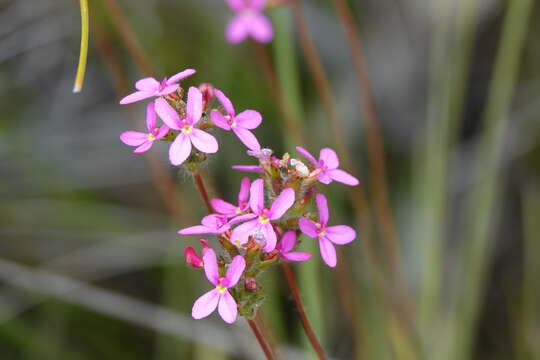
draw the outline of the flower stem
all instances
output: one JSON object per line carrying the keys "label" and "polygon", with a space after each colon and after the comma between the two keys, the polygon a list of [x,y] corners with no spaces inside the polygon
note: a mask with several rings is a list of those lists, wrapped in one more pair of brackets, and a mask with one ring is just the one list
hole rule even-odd
{"label": "flower stem", "polygon": [[269,360],[273,360],[275,358],[274,357],[257,326],[253,320],[249,319],[247,319],[247,321],[257,340],[267,359]]}
{"label": "flower stem", "polygon": [[78,93],[82,90],[86,69],[88,50],[89,26],[89,11],[88,0],[80,0],[81,22],[81,32],[80,53],[78,66],[73,91],[74,93]]}
{"label": "flower stem", "polygon": [[193,175],[194,177],[194,181],[200,194],[203,201],[207,209],[209,214],[213,213],[214,212],[210,202],[209,196],[200,173],[197,173]]}
{"label": "flower stem", "polygon": [[292,269],[288,263],[283,263],[282,266],[290,289],[294,299],[297,310],[299,314],[302,325],[311,344],[319,359],[322,360],[326,359],[324,352],[316,336],[306,315],[302,302],[299,295],[298,288]]}

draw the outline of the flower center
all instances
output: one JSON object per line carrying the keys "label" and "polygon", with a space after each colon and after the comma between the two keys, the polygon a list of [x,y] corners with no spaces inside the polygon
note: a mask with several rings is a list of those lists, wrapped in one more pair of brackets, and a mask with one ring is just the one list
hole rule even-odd
{"label": "flower center", "polygon": [[326,232],[326,230],[323,230],[319,232],[318,235],[320,237],[321,237],[325,236]]}
{"label": "flower center", "polygon": [[226,287],[222,285],[218,285],[217,287],[216,285],[216,290],[220,293],[222,294],[226,292],[227,290],[227,288]]}
{"label": "flower center", "polygon": [[237,123],[236,124],[236,119],[234,119],[236,118],[232,119],[232,122],[230,126],[232,127],[230,128],[235,128]]}
{"label": "flower center", "polygon": [[148,134],[147,139],[150,141],[154,141],[156,138],[153,134],[149,133],[151,134]]}
{"label": "flower center", "polygon": [[269,222],[270,220],[269,218],[264,215],[263,215],[259,217],[259,221],[261,224],[265,224]]}
{"label": "flower center", "polygon": [[190,134],[192,132],[193,128],[193,126],[189,125],[185,125],[182,129],[181,131],[186,134]]}
{"label": "flower center", "polygon": [[236,208],[235,211],[236,214],[241,214],[242,212],[243,211],[239,208]]}

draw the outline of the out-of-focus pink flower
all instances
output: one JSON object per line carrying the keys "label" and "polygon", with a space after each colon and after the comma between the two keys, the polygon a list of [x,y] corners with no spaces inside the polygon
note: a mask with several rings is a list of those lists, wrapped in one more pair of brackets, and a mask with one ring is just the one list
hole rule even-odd
{"label": "out-of-focus pink flower", "polygon": [[229,42],[235,44],[244,41],[248,36],[261,43],[266,43],[272,40],[273,36],[273,31],[272,24],[262,12],[266,4],[267,0],[227,0],[228,5],[236,15],[228,24],[226,30],[226,37]]}
{"label": "out-of-focus pink flower", "polygon": [[192,317],[195,319],[201,319],[211,314],[217,307],[220,315],[225,322],[230,323],[236,322],[237,314],[237,303],[228,290],[237,284],[246,266],[244,258],[239,255],[234,257],[227,271],[226,276],[220,276],[215,252],[211,249],[208,249],[203,256],[204,268],[206,276],[211,283],[216,287],[197,299],[194,304],[192,310]]}
{"label": "out-of-focus pink flower", "polygon": [[260,145],[257,139],[250,130],[257,128],[262,123],[262,117],[259,112],[252,110],[246,110],[236,115],[235,110],[230,100],[218,89],[214,89],[214,93],[224,108],[227,113],[225,116],[216,110],[213,110],[210,115],[214,124],[224,130],[229,131],[233,131],[245,146],[252,150],[260,150]]}
{"label": "out-of-focus pink flower", "polygon": [[211,135],[206,132],[196,128],[195,125],[200,119],[202,115],[202,95],[199,89],[195,87],[189,87],[185,118],[181,119],[177,112],[164,98],[157,98],[155,108],[157,113],[166,125],[175,130],[180,130],[180,132],[169,148],[169,159],[173,165],[181,165],[190,155],[193,146],[203,153],[214,153],[218,151],[218,144],[216,139]]}
{"label": "out-of-focus pink flower", "polygon": [[246,222],[236,227],[233,231],[230,239],[233,244],[245,244],[248,240],[249,236],[253,236],[257,240],[264,242],[264,251],[269,252],[273,251],[276,246],[276,234],[271,223],[271,221],[280,219],[285,213],[295,202],[295,191],[291,188],[286,188],[281,193],[274,201],[268,210],[264,205],[264,183],[262,179],[257,179],[252,184],[250,190],[250,207],[253,213],[242,216],[245,219],[252,218],[252,220]]}
{"label": "out-of-focus pink flower", "polygon": [[186,69],[176,74],[169,78],[165,78],[160,82],[154,78],[149,77],[138,80],[135,85],[137,91],[121,99],[120,104],[128,104],[140,101],[141,100],[153,97],[165,96],[174,92],[179,88],[179,81],[195,73],[196,71],[192,69]]}
{"label": "out-of-focus pink flower", "polygon": [[280,256],[285,259],[290,261],[294,261],[298,262],[305,261],[311,258],[311,254],[303,252],[292,252],[292,251],[296,245],[297,239],[296,232],[291,230],[285,233],[282,237],[280,242],[277,244],[276,248],[279,252]]}
{"label": "out-of-focus pink flower", "polygon": [[129,131],[123,132],[120,136],[120,140],[125,144],[129,146],[136,146],[134,153],[143,153],[151,148],[155,140],[158,140],[162,138],[169,132],[169,128],[165,125],[158,127],[156,125],[156,119],[155,104],[152,102],[147,105],[146,114],[146,125],[148,133],[133,131]]}
{"label": "out-of-focus pink flower", "polygon": [[312,238],[318,238],[321,256],[327,265],[331,267],[335,267],[337,263],[336,253],[333,244],[342,245],[352,242],[356,237],[356,231],[347,225],[327,226],[329,219],[329,211],[326,197],[321,194],[316,194],[316,201],[319,213],[319,223],[318,223],[306,218],[301,218],[299,221],[299,227],[304,234]]}
{"label": "out-of-focus pink flower", "polygon": [[211,204],[215,211],[219,213],[228,217],[234,217],[240,215],[244,212],[249,208],[249,202],[248,202],[250,186],[250,182],[249,178],[245,177],[241,180],[240,188],[237,205],[234,205],[219,198],[215,198],[211,200]]}
{"label": "out-of-focus pink flower", "polygon": [[297,145],[296,149],[317,168],[318,172],[316,176],[321,183],[328,184],[334,180],[351,186],[355,186],[359,184],[358,179],[346,172],[338,168],[339,164],[339,160],[335,151],[329,148],[325,148],[321,149],[318,162],[313,156],[313,155],[303,148]]}

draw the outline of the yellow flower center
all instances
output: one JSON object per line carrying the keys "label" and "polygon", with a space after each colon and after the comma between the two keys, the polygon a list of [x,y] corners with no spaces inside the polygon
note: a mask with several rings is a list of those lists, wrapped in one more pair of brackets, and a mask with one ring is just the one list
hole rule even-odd
{"label": "yellow flower center", "polygon": [[192,132],[193,126],[189,125],[185,125],[182,129],[181,131],[186,134],[190,134]]}
{"label": "yellow flower center", "polygon": [[233,119],[233,120],[230,126],[232,127],[230,128],[235,128],[236,126],[236,119]]}
{"label": "yellow flower center", "polygon": [[326,230],[324,230],[320,232],[319,231],[318,236],[321,237],[325,236],[326,232]]}
{"label": "yellow flower center", "polygon": [[152,134],[148,134],[147,139],[151,141],[153,141],[157,138]]}
{"label": "yellow flower center", "polygon": [[236,208],[235,211],[236,214],[241,214],[242,212],[240,208]]}
{"label": "yellow flower center", "polygon": [[263,215],[259,217],[259,221],[261,224],[265,224],[269,222],[270,220],[270,219]]}
{"label": "yellow flower center", "polygon": [[226,292],[227,290],[227,288],[221,285],[217,285],[219,286],[216,286],[216,290],[220,293],[222,294]]}

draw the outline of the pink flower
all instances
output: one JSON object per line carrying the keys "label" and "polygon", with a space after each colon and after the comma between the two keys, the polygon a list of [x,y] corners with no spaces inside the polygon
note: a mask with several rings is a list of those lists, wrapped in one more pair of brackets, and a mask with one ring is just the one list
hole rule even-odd
{"label": "pink flower", "polygon": [[235,44],[240,42],[249,36],[258,42],[265,43],[273,39],[273,29],[270,22],[262,12],[266,4],[267,0],[227,0],[227,2],[232,11],[236,13],[235,17],[228,23],[226,30],[226,37],[229,42]]}
{"label": "pink flower", "polygon": [[325,148],[321,149],[318,162],[307,150],[299,146],[295,148],[319,170],[317,177],[320,182],[324,184],[329,184],[334,180],[348,185],[355,186],[359,184],[358,179],[343,170],[338,169],[339,164],[339,160],[335,151],[329,148]]}
{"label": "pink flower", "polygon": [[187,69],[174,75],[170,79],[164,78],[161,82],[151,77],[149,77],[138,80],[135,85],[137,91],[121,99],[120,104],[130,104],[147,98],[163,96],[175,92],[179,87],[179,81],[195,73],[196,71],[192,69]]}
{"label": "pink flower", "polygon": [[162,138],[169,132],[169,128],[165,124],[159,128],[156,125],[156,114],[153,101],[147,105],[146,118],[146,124],[148,133],[133,131],[129,131],[123,132],[120,136],[120,140],[125,144],[129,146],[137,146],[133,153],[143,153],[151,148],[155,140],[158,140]]}
{"label": "pink flower", "polygon": [[264,183],[262,179],[257,179],[252,184],[250,190],[250,207],[253,213],[244,215],[242,219],[252,218],[253,220],[248,221],[240,225],[234,229],[231,235],[231,242],[234,243],[245,244],[251,234],[255,239],[265,242],[264,251],[269,252],[273,251],[276,246],[276,234],[272,226],[271,221],[280,219],[285,213],[295,202],[295,191],[291,188],[284,189],[278,197],[274,201],[268,210],[264,205]]}
{"label": "pink flower", "polygon": [[194,304],[192,310],[192,317],[195,319],[200,319],[210,315],[218,306],[218,312],[225,322],[230,323],[236,322],[237,314],[237,304],[235,300],[231,295],[228,290],[237,284],[246,266],[244,258],[239,255],[235,256],[228,269],[225,277],[220,276],[215,252],[211,249],[208,249],[203,256],[204,268],[206,276],[211,283],[216,287],[197,299]]}
{"label": "pink flower", "polygon": [[241,214],[246,211],[249,207],[248,198],[249,196],[250,182],[249,178],[245,177],[241,180],[240,190],[238,196],[238,201],[237,205],[231,204],[221,199],[217,198],[211,199],[211,204],[215,211],[219,213],[228,217],[232,217],[237,216]]}
{"label": "pink flower", "polygon": [[340,225],[327,227],[329,216],[328,206],[326,197],[321,194],[316,194],[316,201],[319,213],[319,218],[320,224],[306,218],[301,218],[299,221],[299,227],[303,233],[312,238],[318,238],[321,256],[327,265],[331,267],[335,267],[337,262],[335,249],[333,244],[343,245],[351,242],[356,238],[356,234],[355,230],[348,226],[344,225]]}
{"label": "pink flower", "polygon": [[276,248],[279,252],[280,256],[285,259],[291,261],[296,261],[298,262],[305,261],[311,258],[311,254],[303,252],[291,252],[294,248],[296,244],[297,238],[295,231],[290,230],[285,233],[282,237],[281,241],[277,244]]}
{"label": "pink flower", "polygon": [[257,111],[251,110],[246,110],[235,116],[235,110],[230,100],[218,89],[214,89],[214,93],[224,108],[228,115],[222,115],[218,110],[213,110],[210,115],[214,124],[224,130],[233,131],[241,141],[242,143],[252,150],[260,150],[260,145],[257,139],[250,130],[257,128],[260,124],[262,120],[262,116]]}
{"label": "pink flower", "polygon": [[248,172],[253,172],[258,173],[263,171],[263,169],[261,166],[255,165],[234,165],[230,167],[234,170]]}
{"label": "pink flower", "polygon": [[182,229],[178,231],[178,234],[184,235],[203,234],[221,234],[225,232],[230,229],[230,224],[227,217],[223,215],[212,214],[204,217],[203,218],[200,225],[193,226]]}
{"label": "pink flower", "polygon": [[202,96],[201,91],[194,87],[189,87],[185,118],[181,119],[177,112],[164,98],[157,98],[155,108],[157,113],[166,125],[175,130],[180,130],[180,132],[169,148],[169,159],[173,165],[181,165],[190,155],[193,146],[203,153],[215,153],[218,149],[218,144],[216,139],[211,135],[193,126],[200,120],[202,114]]}

